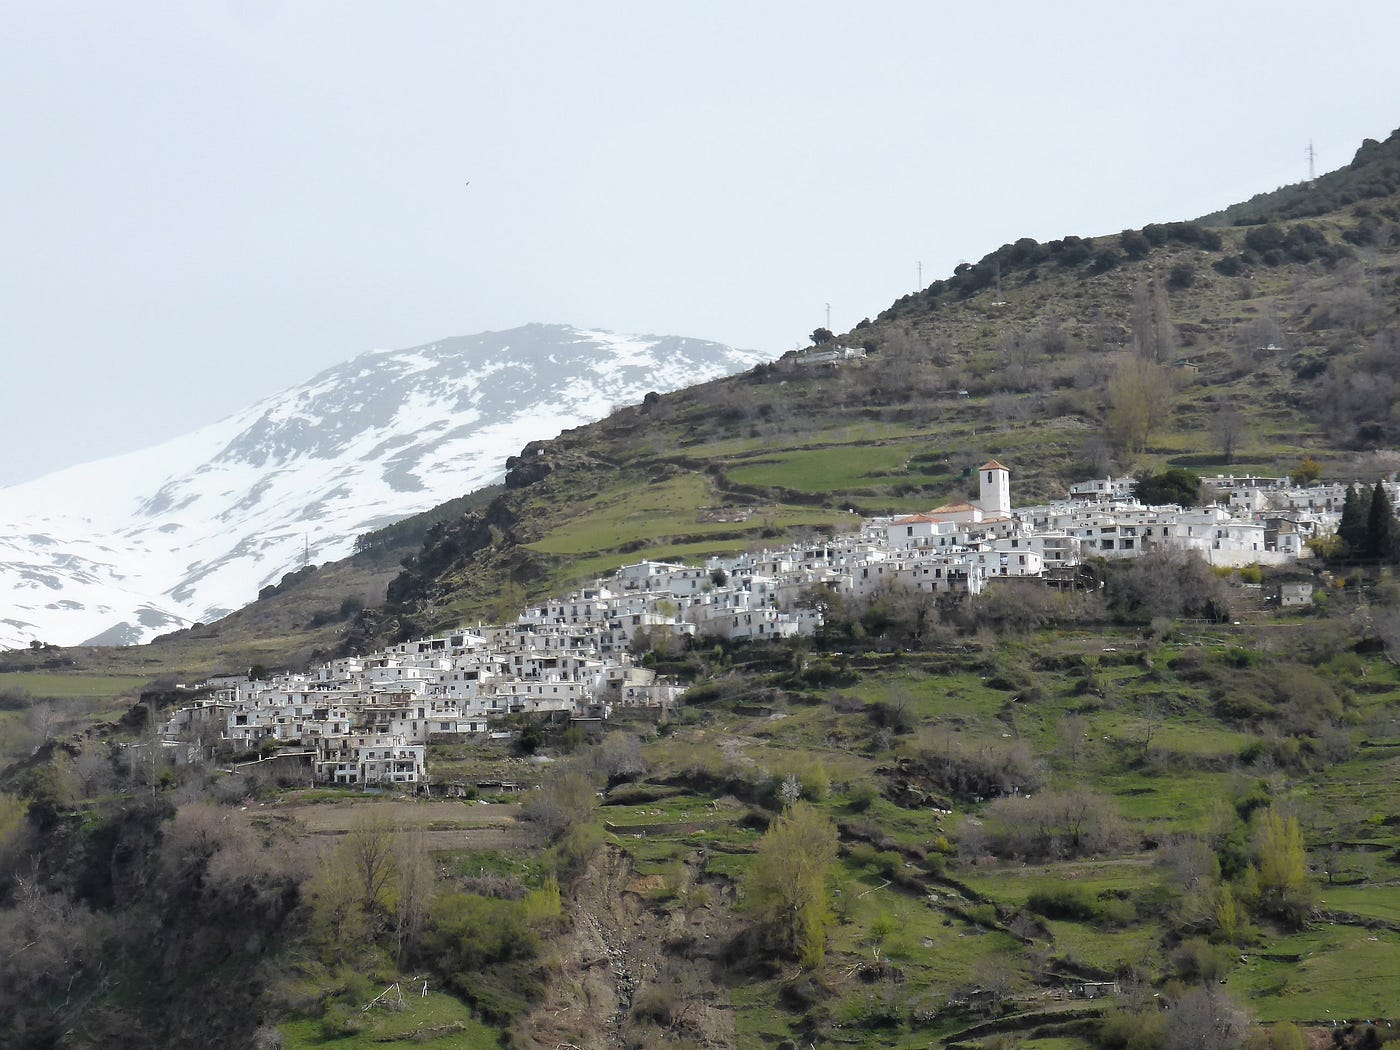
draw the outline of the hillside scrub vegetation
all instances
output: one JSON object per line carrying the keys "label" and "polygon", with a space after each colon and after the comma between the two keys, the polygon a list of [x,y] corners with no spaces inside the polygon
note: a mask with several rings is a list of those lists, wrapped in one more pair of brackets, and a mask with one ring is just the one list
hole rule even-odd
{"label": "hillside scrub vegetation", "polygon": [[[1112,236],[1012,242],[830,340],[867,349],[866,358],[818,368],[788,359],[621,409],[515,457],[504,485],[364,537],[356,558],[287,579],[249,610],[128,653],[85,649],[5,654],[0,706],[8,747],[0,794],[0,1041],[17,1047],[206,1046],[904,1046],[1048,1043],[1062,1050],[1108,1047],[1379,1045],[1391,1030],[1400,950],[1400,605],[1393,518],[1375,483],[1394,470],[1399,207],[1388,182],[1394,141],[1365,145],[1347,171],[1211,221],[1154,224]],[[1017,503],[1056,498],[1083,476],[1139,477],[1145,498],[1201,499],[1197,478],[1224,471],[1356,480],[1323,564],[1219,570],[1170,547],[1127,561],[1090,561],[1055,582],[997,579],[976,597],[885,587],[858,601],[818,588],[801,599],[825,621],[815,637],[747,645],[660,630],[638,637],[637,660],[688,683],[687,703],[665,720],[615,726],[598,742],[584,728],[511,722],[514,739],[434,747],[429,766],[468,796],[524,785],[525,797],[443,800],[372,797],[214,766],[198,732],[164,748],[159,726],[188,692],[151,676],[295,666],[513,612],[629,562],[757,551],[846,531],[864,516],[915,511],[975,495],[977,466],[993,455],[1013,464]],[[1306,580],[1313,600],[1282,610],[1278,589]],[[279,754],[275,740],[237,759]]]}

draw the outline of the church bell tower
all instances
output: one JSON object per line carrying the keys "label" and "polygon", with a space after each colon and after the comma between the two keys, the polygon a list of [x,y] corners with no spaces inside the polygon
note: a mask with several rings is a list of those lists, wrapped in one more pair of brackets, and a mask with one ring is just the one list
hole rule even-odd
{"label": "church bell tower", "polygon": [[1009,469],[992,459],[980,468],[980,492],[978,504],[984,515],[991,517],[1011,517],[1011,503],[1009,487]]}

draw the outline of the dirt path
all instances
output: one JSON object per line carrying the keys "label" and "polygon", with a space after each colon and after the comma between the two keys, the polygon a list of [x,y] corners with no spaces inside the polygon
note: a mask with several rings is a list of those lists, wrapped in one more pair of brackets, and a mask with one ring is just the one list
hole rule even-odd
{"label": "dirt path", "polygon": [[627,855],[607,846],[598,852],[575,885],[567,908],[571,926],[555,943],[556,954],[545,999],[529,1016],[522,1045],[537,1050],[555,1050],[559,1047],[610,1048],[659,1046],[681,1036],[708,1050],[734,1047],[733,1023],[719,957],[729,931],[733,890],[718,880],[697,879],[699,858],[687,858],[678,892],[666,901],[657,900],[660,877],[638,878]]}

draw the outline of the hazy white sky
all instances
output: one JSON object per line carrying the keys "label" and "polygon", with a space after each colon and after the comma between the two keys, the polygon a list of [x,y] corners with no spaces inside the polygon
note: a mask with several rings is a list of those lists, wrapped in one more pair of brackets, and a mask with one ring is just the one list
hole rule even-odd
{"label": "hazy white sky", "polygon": [[539,321],[709,338],[779,354],[826,319],[840,331],[913,289],[920,259],[926,283],[1018,236],[1090,235],[1195,215],[1306,176],[1306,143],[1315,142],[1319,172],[1346,164],[1363,137],[1384,138],[1400,121],[1392,52],[1400,34],[1400,3],[1376,2],[978,3],[724,2],[366,2],[10,0],[0,10],[0,485],[178,435],[363,351]]}

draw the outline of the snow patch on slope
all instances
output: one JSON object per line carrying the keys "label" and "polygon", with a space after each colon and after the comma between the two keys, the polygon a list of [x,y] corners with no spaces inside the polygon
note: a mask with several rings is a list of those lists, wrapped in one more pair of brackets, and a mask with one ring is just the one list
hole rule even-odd
{"label": "snow patch on slope", "polygon": [[448,339],[408,350],[369,352],[195,432],[145,450],[84,464],[0,491],[0,648],[25,646],[33,639],[60,644],[131,644],[188,623],[211,620],[254,599],[258,590],[300,565],[306,548],[315,563],[347,556],[357,535],[500,479],[506,459],[528,443],[604,416],[613,406],[740,371],[764,359],[756,353],[680,337],[632,336],[553,325],[530,325],[519,329]]}

